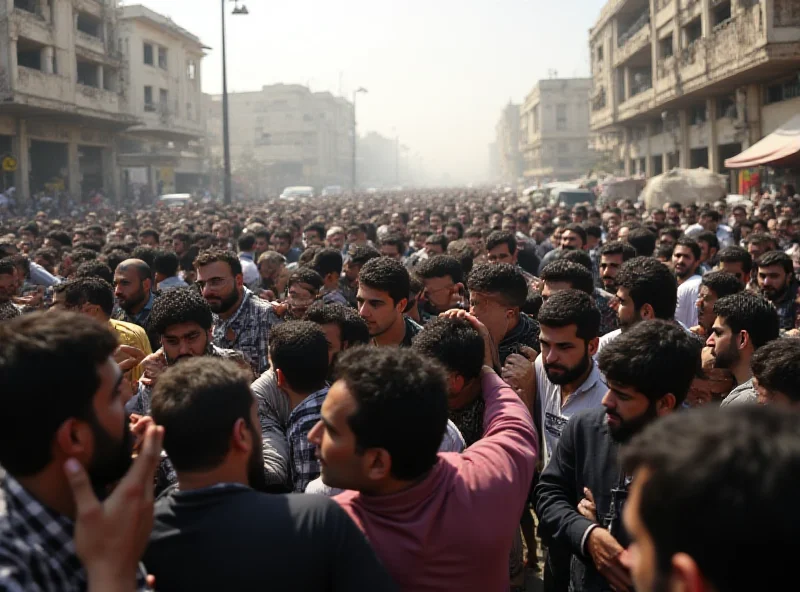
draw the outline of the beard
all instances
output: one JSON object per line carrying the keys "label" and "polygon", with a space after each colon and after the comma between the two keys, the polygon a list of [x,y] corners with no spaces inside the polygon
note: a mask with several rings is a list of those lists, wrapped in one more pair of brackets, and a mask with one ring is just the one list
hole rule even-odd
{"label": "beard", "polygon": [[92,412],[89,422],[93,433],[95,450],[87,470],[91,483],[98,497],[105,497],[107,488],[121,479],[132,465],[133,439],[127,415],[125,418],[122,438],[118,440],[108,433]]}
{"label": "beard", "polygon": [[248,425],[254,443],[259,443],[259,446],[254,446],[248,462],[247,472],[248,476],[248,482],[251,488],[257,491],[266,492],[270,489],[267,481],[263,462],[261,441],[262,442],[260,431],[255,429],[253,425]]}
{"label": "beard", "polygon": [[[177,357],[173,358],[170,357],[165,348],[164,353],[168,366],[172,366],[183,360],[190,359],[197,356],[194,354],[189,353],[189,354],[178,355]],[[206,338],[206,344],[203,349],[201,355],[206,355],[207,350],[209,345],[208,338]]]}
{"label": "beard", "polygon": [[143,302],[147,296],[144,290],[141,287],[139,292],[132,296],[127,298],[117,298],[120,308],[127,312],[131,310]]}
{"label": "beard", "polygon": [[728,349],[715,352],[714,359],[714,368],[723,369],[730,369],[736,365],[740,358],[740,353],[735,347],[731,346]]}
{"label": "beard", "polygon": [[761,291],[765,298],[770,301],[773,302],[780,300],[785,294],[788,289],[788,284],[779,290],[770,286],[766,286],[761,289]]}
{"label": "beard", "polygon": [[[579,378],[589,369],[591,362],[591,358],[588,353],[588,344],[585,348],[584,355],[580,362],[574,366],[569,367],[559,364],[549,364],[545,363],[544,367],[548,380],[555,385],[565,385],[573,382]],[[561,372],[552,372],[557,369]]]}
{"label": "beard", "polygon": [[229,294],[219,299],[207,300],[209,306],[214,313],[218,314],[227,312],[235,305],[239,298],[239,293],[236,287],[234,286]]}
{"label": "beard", "polygon": [[634,418],[626,420],[622,419],[616,412],[606,408],[607,414],[616,418],[619,423],[617,427],[608,426],[610,435],[615,442],[622,444],[629,442],[632,437],[640,432],[645,427],[658,417],[655,403],[650,402],[647,409],[640,415]]}

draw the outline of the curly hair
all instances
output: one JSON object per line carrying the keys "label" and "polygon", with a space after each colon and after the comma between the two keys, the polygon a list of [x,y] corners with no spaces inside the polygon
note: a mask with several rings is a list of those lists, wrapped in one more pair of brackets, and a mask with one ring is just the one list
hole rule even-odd
{"label": "curly hair", "polygon": [[467,320],[443,317],[434,319],[425,325],[424,329],[414,337],[411,348],[425,357],[438,361],[450,372],[455,372],[468,381],[479,377],[484,357],[484,344],[483,339]]}
{"label": "curly hair", "polygon": [[592,272],[582,265],[562,258],[560,258],[545,266],[539,275],[544,282],[560,282],[569,283],[571,287],[591,295],[594,290],[594,283]]}
{"label": "curly hair", "polygon": [[379,257],[368,261],[360,270],[358,280],[360,285],[388,293],[394,304],[408,298],[410,290],[410,278],[409,273],[405,266],[397,260],[385,257]]}
{"label": "curly hair", "polygon": [[152,330],[160,334],[173,325],[189,322],[196,322],[204,331],[211,329],[213,322],[213,315],[209,305],[196,288],[188,287],[186,288],[177,288],[166,291],[156,298],[153,304],[149,320]]}
{"label": "curly hair", "polygon": [[368,326],[365,320],[352,308],[338,303],[325,304],[321,302],[315,302],[306,312],[305,319],[320,325],[336,324],[339,328],[342,342],[346,342],[350,346],[369,344],[370,339]]}
{"label": "curly hair", "polygon": [[476,266],[470,273],[467,280],[468,291],[497,295],[507,306],[522,308],[526,304],[528,293],[528,286],[524,276],[519,268],[510,264],[505,263],[501,264],[484,264]]}
{"label": "curly hair", "polygon": [[636,311],[640,311],[644,304],[650,304],[657,319],[670,319],[674,317],[677,300],[677,280],[667,266],[654,258],[646,257],[636,257],[623,263],[616,278],[617,286],[628,290]]}
{"label": "curly hair", "polygon": [[422,279],[428,279],[450,277],[454,283],[459,283],[463,282],[463,273],[462,266],[456,258],[448,255],[438,255],[421,261],[415,268],[414,273]]}
{"label": "curly hair", "polygon": [[759,348],[769,342],[778,338],[780,331],[780,326],[778,314],[773,304],[760,295],[739,290],[741,291],[721,298],[714,304],[714,313],[723,320],[735,335],[742,331],[747,331],[755,349]]}
{"label": "curly hair", "polygon": [[577,328],[576,336],[587,342],[598,337],[601,319],[600,313],[589,295],[583,291],[575,289],[570,289],[557,292],[548,298],[539,309],[538,317],[539,325],[554,328],[560,328],[575,324]]}
{"label": "curly hair", "polygon": [[218,262],[223,262],[228,264],[234,277],[242,274],[242,266],[236,254],[232,251],[215,248],[211,248],[200,253],[196,258],[194,264],[196,271],[203,267]]}

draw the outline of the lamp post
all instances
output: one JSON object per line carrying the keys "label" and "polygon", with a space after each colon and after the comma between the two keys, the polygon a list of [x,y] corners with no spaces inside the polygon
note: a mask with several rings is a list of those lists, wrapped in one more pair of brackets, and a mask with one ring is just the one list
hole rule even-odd
{"label": "lamp post", "polygon": [[[226,11],[225,4],[226,0],[221,0],[222,18],[222,71],[223,93],[223,139],[224,161],[224,177],[223,198],[225,204],[230,204],[232,200],[232,180],[229,129],[229,110],[227,84],[226,41],[226,32],[225,21]],[[236,3],[232,13],[234,15],[246,15],[250,13],[244,5],[240,7],[237,0],[232,0]]]}
{"label": "lamp post", "polygon": [[360,93],[367,93],[368,91],[364,87],[360,87],[353,92],[353,108],[352,149],[352,192],[356,193],[357,179],[356,161],[357,155],[357,134],[356,111],[356,107],[357,95]]}

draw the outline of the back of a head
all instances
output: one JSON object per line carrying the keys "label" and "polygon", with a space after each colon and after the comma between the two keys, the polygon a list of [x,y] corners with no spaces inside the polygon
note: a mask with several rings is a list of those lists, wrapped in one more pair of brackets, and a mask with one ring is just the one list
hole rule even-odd
{"label": "back of a head", "polygon": [[348,347],[368,344],[370,340],[369,333],[369,328],[365,320],[351,307],[336,303],[326,304],[317,301],[306,311],[305,320],[321,325],[336,324],[340,330],[341,341],[347,343]]}
{"label": "back of a head", "polygon": [[442,317],[434,319],[425,325],[424,329],[413,338],[412,349],[427,358],[435,360],[444,366],[448,372],[454,372],[461,376],[467,381],[477,378],[480,374],[484,358],[484,340],[466,319],[448,318]]}
{"label": "back of a head", "polygon": [[627,289],[637,312],[641,309],[644,304],[651,304],[656,318],[668,320],[674,317],[677,300],[677,280],[668,267],[654,258],[646,257],[635,257],[621,266],[616,279],[618,287]]}
{"label": "back of a head", "polygon": [[362,266],[366,264],[369,260],[381,257],[381,253],[373,247],[368,245],[360,245],[352,244],[348,250],[348,260],[350,264]]}
{"label": "back of a head", "polygon": [[132,258],[141,260],[144,262],[152,269],[154,262],[156,254],[156,249],[152,247],[144,245],[140,245],[135,248],[131,253]]}
{"label": "back of a head", "polygon": [[470,292],[477,292],[496,296],[503,300],[509,306],[522,308],[525,304],[528,293],[528,286],[524,276],[519,268],[511,264],[504,263],[500,264],[484,264],[476,266],[471,272],[467,280],[467,285]]}
{"label": "back of a head", "polygon": [[758,387],[772,393],[780,393],[794,404],[800,403],[800,339],[794,338],[776,338],[759,348],[753,355],[751,362],[751,368],[754,376],[758,383]]}
{"label": "back of a head", "polygon": [[508,247],[509,253],[514,254],[517,249],[517,240],[513,233],[504,231],[494,231],[486,238],[486,250],[489,251],[505,243]]}
{"label": "back of a head", "polygon": [[176,276],[180,265],[178,257],[173,251],[160,250],[156,252],[153,263],[153,271],[166,277],[171,277]]}
{"label": "back of a head", "polygon": [[421,261],[413,270],[421,279],[429,279],[450,277],[454,283],[463,283],[463,271],[460,262],[454,257],[447,255],[438,255]]}
{"label": "back of a head", "polygon": [[97,277],[113,285],[113,271],[107,264],[99,260],[91,260],[83,263],[78,267],[75,274],[74,278],[91,277]]}
{"label": "back of a head", "polygon": [[77,308],[87,303],[99,306],[103,313],[108,317],[112,315],[114,304],[114,294],[112,285],[106,281],[98,277],[82,277],[80,278],[75,278],[64,283],[56,286],[56,291],[65,293],[65,303],[69,309]]}
{"label": "back of a head", "polygon": [[652,256],[656,246],[657,238],[655,234],[646,228],[641,227],[630,229],[628,236],[628,243],[635,248],[636,252],[639,256],[644,256],[648,257]]}
{"label": "back of a head", "polygon": [[254,234],[248,233],[242,233],[237,240],[237,245],[240,252],[250,252],[255,249],[256,237]]}
{"label": "back of a head", "polygon": [[558,259],[544,267],[540,274],[540,278],[545,282],[557,283],[570,283],[571,288],[579,290],[591,295],[594,290],[594,281],[591,271],[582,265],[565,259]]}
{"label": "back of a head", "polygon": [[254,401],[247,375],[233,362],[212,357],[199,357],[189,359],[168,369],[160,375],[152,396],[152,417],[156,423],[165,429],[163,446],[177,472],[208,471],[221,465],[228,453],[234,425],[239,419],[243,419],[252,430],[254,439],[259,440],[259,427],[250,425],[251,409]]}
{"label": "back of a head", "polygon": [[[69,418],[78,418],[88,421],[94,421],[92,401],[101,384],[99,367],[108,361],[117,347],[117,338],[107,325],[78,314],[59,311],[35,313],[20,316],[0,324],[0,399],[6,424],[0,432],[0,464],[11,474],[18,477],[34,475],[44,469],[52,460],[53,439],[60,425]],[[69,389],[64,389],[65,377],[69,378]]]}
{"label": "back of a head", "polygon": [[337,276],[341,274],[343,265],[343,259],[340,251],[332,248],[323,248],[316,252],[311,263],[311,267],[324,278],[334,272]]}
{"label": "back of a head", "polygon": [[410,289],[410,277],[407,269],[400,261],[386,257],[380,257],[367,261],[360,270],[358,280],[360,285],[388,293],[390,297],[395,304],[408,297]]}
{"label": "back of a head", "polygon": [[750,272],[753,264],[752,257],[748,251],[742,247],[738,246],[730,246],[719,251],[717,258],[720,263],[741,263],[742,267],[742,270],[745,274]]}
{"label": "back of a head", "polygon": [[675,408],[682,404],[693,380],[700,372],[700,356],[702,345],[700,341],[689,334],[675,323],[658,319],[639,322],[610,342],[599,352],[597,363],[607,379],[635,389],[654,402],[670,392],[675,398]]}
{"label": "back of a head", "polygon": [[744,286],[733,274],[722,271],[713,271],[703,275],[701,285],[706,286],[716,294],[717,298],[721,298],[744,291]]}
{"label": "back of a head", "polygon": [[593,267],[593,263],[588,251],[575,249],[565,250],[559,252],[556,260],[561,259],[575,263],[576,263],[584,267],[592,273]]}
{"label": "back of a head", "polygon": [[539,310],[538,321],[541,326],[552,328],[561,328],[576,324],[576,335],[587,342],[599,336],[601,316],[599,311],[592,301],[591,297],[583,291],[575,289],[569,289],[554,293],[544,302]]}
{"label": "back of a head", "polygon": [[164,292],[154,300],[149,321],[152,330],[159,334],[163,333],[168,327],[179,324],[193,322],[197,323],[204,331],[210,330],[213,322],[213,315],[210,307],[207,302],[194,287],[172,289]]}
{"label": "back of a head", "polygon": [[271,328],[269,340],[269,356],[275,370],[282,373],[291,389],[299,393],[310,394],[324,387],[328,371],[328,343],[324,332],[316,323],[309,321],[290,321]]}
{"label": "back of a head", "polygon": [[714,314],[722,319],[735,335],[746,330],[755,350],[771,341],[778,338],[780,330],[778,313],[772,303],[761,296],[748,291],[742,291],[720,298],[714,305]]}
{"label": "back of a head", "polygon": [[[734,405],[723,410],[706,408],[669,416],[654,422],[633,439],[623,452],[622,463],[628,475],[646,469],[647,476],[641,490],[637,515],[653,542],[657,571],[668,580],[675,554],[685,553],[693,559],[709,589],[731,592],[785,589],[794,578],[794,565],[800,546],[796,535],[800,530],[800,516],[794,509],[800,473],[800,415],[775,409],[770,406]],[[759,570],[731,569],[733,565],[752,564],[761,565]]]}
{"label": "back of a head", "polygon": [[[338,359],[336,369],[337,379],[343,382],[356,404],[356,412],[348,418],[348,423],[355,436],[357,452],[372,448],[384,448],[391,456],[391,474],[395,479],[411,481],[421,477],[435,465],[440,444],[445,432],[448,418],[446,375],[440,366],[409,348],[379,347],[357,347],[344,352]],[[413,426],[414,438],[409,438],[409,426]]]}

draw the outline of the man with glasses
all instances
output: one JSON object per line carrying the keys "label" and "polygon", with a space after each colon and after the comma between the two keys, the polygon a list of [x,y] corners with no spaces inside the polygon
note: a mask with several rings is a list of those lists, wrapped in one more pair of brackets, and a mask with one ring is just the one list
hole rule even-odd
{"label": "man with glasses", "polygon": [[414,269],[415,273],[422,281],[424,285],[421,301],[425,321],[453,308],[462,308],[464,295],[463,272],[462,267],[458,260],[453,257],[445,255],[439,255],[423,261]]}

